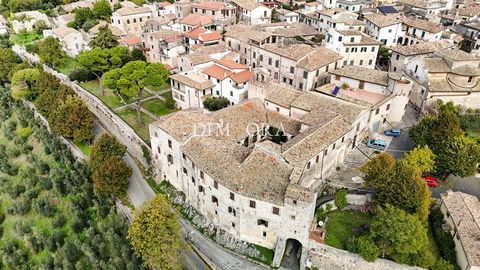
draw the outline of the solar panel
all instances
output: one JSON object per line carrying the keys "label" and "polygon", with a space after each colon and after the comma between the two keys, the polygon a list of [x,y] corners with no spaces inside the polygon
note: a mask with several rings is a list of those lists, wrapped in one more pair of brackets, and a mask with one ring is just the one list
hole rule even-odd
{"label": "solar panel", "polygon": [[385,14],[390,13],[398,13],[398,11],[392,6],[381,6],[377,7],[379,11]]}
{"label": "solar panel", "polygon": [[338,93],[340,89],[340,87],[339,86],[335,86],[335,87],[332,92],[332,95],[336,96]]}

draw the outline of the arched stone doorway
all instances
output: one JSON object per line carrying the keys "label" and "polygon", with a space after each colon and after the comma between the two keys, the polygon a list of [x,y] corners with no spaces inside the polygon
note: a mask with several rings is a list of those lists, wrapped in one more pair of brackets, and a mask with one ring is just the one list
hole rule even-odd
{"label": "arched stone doorway", "polygon": [[302,251],[302,245],[299,241],[295,239],[289,238],[286,243],[284,252],[281,264],[281,268],[289,269],[294,270],[300,270],[300,266]]}

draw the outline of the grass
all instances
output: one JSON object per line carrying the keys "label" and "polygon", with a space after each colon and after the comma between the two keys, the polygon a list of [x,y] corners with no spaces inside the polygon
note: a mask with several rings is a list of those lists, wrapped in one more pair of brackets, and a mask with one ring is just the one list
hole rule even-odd
{"label": "grass", "polygon": [[68,75],[74,70],[78,67],[80,66],[76,61],[75,59],[69,56],[64,56],[62,59],[62,64],[57,68],[59,72]]}
{"label": "grass", "polygon": [[354,235],[352,230],[361,226],[365,224],[370,224],[372,220],[372,216],[368,213],[364,213],[352,210],[336,210],[328,213],[327,215],[328,219],[326,223],[326,233],[325,244],[341,249],[346,249],[346,244],[348,239]]}
{"label": "grass", "polygon": [[159,86],[148,86],[145,88],[149,88],[147,89],[154,91],[158,91],[156,92],[160,91],[170,88],[171,86],[169,82],[167,82]]}
{"label": "grass", "polygon": [[83,142],[81,143],[75,143],[75,144],[82,152],[84,154],[87,156],[90,156],[92,149],[92,145],[89,145]]}
{"label": "grass", "polygon": [[476,130],[466,130],[466,132],[467,136],[477,140],[480,140],[480,131]]}
{"label": "grass", "polygon": [[42,34],[38,34],[33,31],[31,32],[22,32],[14,36],[12,36],[11,40],[13,43],[23,45],[43,38],[43,32]]}
{"label": "grass", "polygon": [[154,121],[154,120],[147,115],[143,113],[141,115],[143,121],[143,125],[142,127],[138,126],[137,121],[137,114],[136,110],[131,108],[127,108],[117,113],[127,124],[131,126],[137,135],[139,135],[144,141],[148,143],[150,138],[148,127],[148,125]]}
{"label": "grass", "polygon": [[99,83],[97,80],[93,80],[88,82],[80,83],[81,86],[94,95],[104,102],[109,108],[114,109],[115,109],[124,105],[121,101],[120,98],[115,95],[114,94],[110,89],[104,89],[104,96],[100,96],[99,91]]}
{"label": "grass", "polygon": [[142,107],[157,116],[161,116],[164,115],[169,114],[176,111],[175,109],[170,109],[166,107],[164,102],[159,99],[154,98],[156,99],[151,99],[141,103]]}

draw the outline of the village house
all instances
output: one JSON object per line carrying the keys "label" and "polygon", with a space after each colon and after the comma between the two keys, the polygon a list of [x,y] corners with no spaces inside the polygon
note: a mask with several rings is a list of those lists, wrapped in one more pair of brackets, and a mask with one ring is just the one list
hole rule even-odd
{"label": "village house", "polygon": [[340,54],[343,58],[342,66],[351,65],[363,66],[371,69],[375,69],[375,64],[379,48],[382,43],[355,29],[339,30],[335,30],[331,29],[327,35],[326,47]]}
{"label": "village house", "polygon": [[365,23],[358,20],[358,14],[338,8],[329,9],[321,10],[316,12],[316,18],[309,20],[310,17],[307,17],[305,22],[309,25],[310,24],[321,32],[327,33],[331,28],[341,30],[353,28],[358,30],[363,31],[365,27]]}
{"label": "village house", "polygon": [[117,27],[127,33],[127,35],[139,35],[142,33],[144,24],[152,17],[152,10],[147,7],[122,7],[112,13],[111,20],[111,24],[116,27]]}
{"label": "village house", "polygon": [[189,71],[176,74],[170,76],[171,86],[172,92],[172,96],[176,103],[177,107],[182,109],[195,108],[203,108],[203,100],[207,97],[212,96],[212,89],[216,84],[197,71],[191,70],[193,71]]}
{"label": "village house", "polygon": [[77,56],[81,51],[89,49],[88,45],[88,41],[84,39],[82,33],[72,28],[64,27],[55,28],[50,30],[44,30],[43,33],[44,37],[48,37],[51,36],[59,40],[63,50],[65,51],[68,56],[73,57]]}
{"label": "village house", "polygon": [[121,39],[127,36],[127,33],[121,29],[106,22],[102,21],[95,26],[91,28],[88,32],[91,38],[95,36],[95,35],[99,33],[101,27],[107,26],[109,28],[113,35],[114,35]]}
{"label": "village house", "polygon": [[171,3],[167,1],[163,1],[165,2],[161,2],[148,4],[143,5],[146,7],[148,7],[151,9],[153,18],[158,17],[163,17],[167,15],[167,14],[171,14],[175,15],[175,6]]}
{"label": "village house", "polygon": [[307,14],[314,13],[317,11],[322,9],[323,7],[322,3],[321,3],[317,1],[315,1],[311,2],[305,3],[304,8],[299,10],[300,13]]}
{"label": "village house", "polygon": [[181,1],[176,1],[173,3],[175,8],[175,13],[177,18],[182,19],[188,15],[191,14],[192,10],[192,2],[191,2],[188,0],[179,0]]}
{"label": "village house", "polygon": [[440,99],[446,102],[452,101],[454,104],[463,106],[469,108],[480,108],[480,85],[478,81],[480,77],[480,58],[474,55],[465,52],[461,50],[452,48],[438,51],[429,57],[417,57],[412,59],[405,67],[405,74],[410,77],[414,84],[414,89],[410,97],[411,102],[419,109],[423,111],[435,103]]}
{"label": "village house", "polygon": [[74,21],[75,17],[75,13],[66,13],[68,14],[58,16],[53,20],[55,20],[55,24],[59,27],[67,27],[67,24]]}
{"label": "village house", "polygon": [[185,53],[185,48],[183,44],[183,39],[180,32],[168,29],[150,30],[153,28],[148,28],[142,33],[141,38],[142,46],[145,52],[145,55],[148,61],[155,62],[159,62],[165,64],[167,64],[173,68],[178,68],[178,60],[179,56]]}
{"label": "village house", "polygon": [[276,10],[276,19],[282,22],[294,23],[299,22],[300,18],[300,14],[296,12],[288,10],[281,8],[280,8]]}
{"label": "village house", "polygon": [[439,23],[440,19],[437,15],[445,12],[452,9],[453,4],[454,0],[439,1],[435,0],[399,0],[399,4],[403,5],[408,8],[412,14],[416,17],[420,17],[435,23]]}
{"label": "village house", "polygon": [[92,8],[95,2],[95,0],[82,0],[78,1],[66,4],[61,7],[68,13],[72,13],[75,9],[82,8]]}
{"label": "village house", "polygon": [[476,270],[480,269],[480,202],[477,197],[461,192],[454,192],[450,190],[441,194],[442,203],[440,208],[443,214],[446,223],[443,229],[447,231],[452,235],[455,245],[457,262],[461,270]]}
{"label": "village house", "polygon": [[[188,54],[182,55],[179,59],[178,64],[179,72],[194,71],[198,71],[213,64],[213,61],[223,58],[230,54],[232,50],[223,42],[219,42],[218,44],[209,46],[200,46],[197,48],[190,48]],[[239,60],[239,56],[238,58],[234,60]]]}
{"label": "village house", "polygon": [[397,41],[400,36],[403,35],[402,30],[402,16],[397,13],[389,13],[385,14],[379,13],[374,13],[370,14],[364,14],[364,21],[366,24],[366,33],[374,38],[379,41],[386,45],[393,45],[397,44]]}
{"label": "village house", "polygon": [[422,43],[405,46],[403,45],[390,46],[389,48],[392,53],[390,60],[389,70],[395,72],[402,72],[407,64],[414,58],[430,56],[435,52],[448,48],[453,48],[455,45],[449,40],[441,39],[443,40],[436,41],[420,42]]}
{"label": "village house", "polygon": [[404,32],[403,36],[397,38],[397,44],[404,45],[408,45],[417,44],[421,42],[430,41],[435,41],[440,40],[443,31],[443,27],[435,23],[425,20],[408,17],[404,16],[402,20],[402,32]]}
{"label": "village house", "polygon": [[222,25],[229,25],[235,23],[236,14],[236,8],[229,4],[221,2],[211,1],[206,2],[194,3],[192,5],[192,13],[211,16],[216,24]]}
{"label": "village house", "polygon": [[13,15],[15,19],[11,21],[12,29],[15,33],[19,33],[21,31],[31,31],[35,29],[37,24],[41,22],[45,24],[49,28],[53,27],[53,23],[50,20],[48,16],[44,13],[37,11],[27,11],[23,12],[14,13]]}
{"label": "village house", "polygon": [[360,11],[367,1],[359,0],[352,1],[350,0],[337,0],[335,5],[338,9],[339,8],[343,9],[347,11],[358,12]]}
{"label": "village house", "polygon": [[252,44],[262,45],[263,44],[275,43],[278,41],[276,36],[269,32],[260,30],[243,24],[237,24],[230,27],[224,35],[224,39],[226,43],[233,50],[239,52],[241,56],[240,61],[241,63],[246,64],[252,60],[248,59],[252,56],[250,53]]}
{"label": "village house", "polygon": [[260,3],[255,2],[252,0],[232,0],[231,3],[236,9],[237,20],[243,22],[248,25],[254,25],[266,23],[271,23],[271,14],[272,10],[265,6]]}
{"label": "village house", "polygon": [[213,24],[213,17],[209,15],[196,14],[192,13],[180,20],[180,27],[182,32],[188,32],[195,28],[200,27],[204,27],[210,29],[215,29],[215,27]]}
{"label": "village house", "polygon": [[218,44],[222,40],[222,36],[220,32],[216,31],[209,30],[202,27],[198,27],[188,32],[184,33],[183,32],[184,42],[186,49],[187,53],[190,47],[208,46]]}
{"label": "village house", "polygon": [[131,51],[136,48],[139,49],[144,49],[144,47],[142,44],[142,42],[141,37],[137,36],[129,36],[131,37],[126,37],[120,40],[119,39],[119,44],[123,46],[126,46]]}
{"label": "village house", "polygon": [[464,22],[458,25],[457,29],[460,34],[462,34],[463,38],[463,49],[474,54],[478,56],[480,53],[480,23],[479,21],[475,21],[473,22]]}

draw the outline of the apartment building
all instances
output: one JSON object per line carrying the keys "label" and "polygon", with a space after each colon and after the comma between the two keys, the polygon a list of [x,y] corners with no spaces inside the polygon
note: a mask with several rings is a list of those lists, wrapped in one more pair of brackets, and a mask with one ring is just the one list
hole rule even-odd
{"label": "apartment building", "polygon": [[390,58],[390,63],[389,67],[390,71],[395,72],[403,72],[404,68],[412,59],[417,58],[425,57],[429,56],[438,51],[455,47],[453,41],[442,39],[443,40],[436,41],[420,42],[422,43],[405,46],[403,45],[390,46],[389,49],[391,50],[392,54]]}
{"label": "apartment building", "polygon": [[88,40],[85,40],[82,34],[78,31],[72,28],[64,27],[55,28],[50,30],[43,30],[44,37],[48,37],[51,36],[59,40],[63,50],[65,51],[68,56],[73,57],[77,56],[82,50],[89,50],[88,44]]}
{"label": "apartment building", "polygon": [[342,66],[352,65],[366,67],[371,69],[375,69],[375,64],[379,48],[383,43],[380,42],[355,29],[339,30],[333,30],[333,29],[328,32],[325,46],[335,52],[336,52],[342,56]]}
{"label": "apartment building", "polygon": [[[178,62],[179,72],[193,71],[197,71],[212,65],[214,60],[221,59],[231,54],[232,50],[223,42],[219,42],[219,43],[215,45],[205,46],[193,46],[189,49],[189,53],[181,56]],[[238,58],[234,60],[239,60]]]}
{"label": "apartment building", "polygon": [[254,25],[266,23],[271,23],[271,14],[272,10],[265,6],[260,3],[255,2],[251,0],[232,0],[231,3],[236,9],[237,21],[241,21],[248,25]]}
{"label": "apartment building", "polygon": [[358,14],[339,8],[334,8],[332,9],[327,9],[315,12],[317,13],[316,23],[312,22],[316,28],[320,31],[325,33],[332,29],[336,29],[341,30],[353,28],[362,31],[365,27],[365,23],[358,20]]}
{"label": "apartment building", "polygon": [[364,21],[366,25],[366,33],[374,38],[379,41],[386,45],[393,45],[397,44],[397,41],[400,36],[403,35],[402,30],[402,16],[397,13],[389,13],[385,14],[379,13],[374,13],[370,14],[364,14]]}
{"label": "apartment building", "polygon": [[430,41],[437,41],[441,39],[442,33],[444,29],[443,27],[435,23],[425,20],[408,17],[404,16],[402,20],[402,32],[404,32],[403,36],[398,37],[397,43],[403,45],[408,45],[417,44],[421,42]]}
{"label": "apartment building", "polygon": [[146,22],[152,17],[152,10],[147,7],[122,7],[112,13],[111,20],[111,24],[116,27],[117,27],[127,33],[127,35],[140,35],[143,31],[143,27]]}
{"label": "apartment building", "polygon": [[195,13],[191,13],[180,20],[180,28],[182,32],[187,32],[193,30],[194,28],[201,27],[209,28],[215,29],[215,26],[213,24],[213,17],[209,15],[204,15]]}
{"label": "apartment building", "polygon": [[187,52],[190,47],[208,46],[218,44],[222,40],[222,36],[220,32],[218,31],[214,31],[206,29],[202,27],[198,27],[188,32],[184,33],[183,32],[184,42],[184,43],[187,48]]}
{"label": "apartment building", "polygon": [[147,30],[141,34],[141,38],[142,46],[144,49],[146,57],[148,61],[160,63],[167,64],[174,69],[178,67],[178,60],[179,56],[185,54],[186,52],[182,36],[180,32],[168,29],[161,29],[153,31]]}

